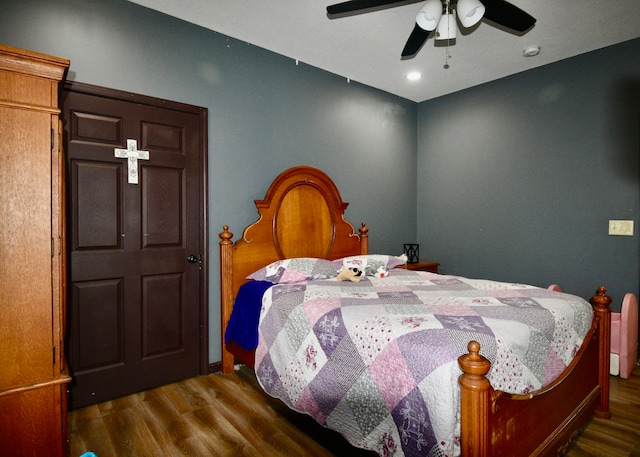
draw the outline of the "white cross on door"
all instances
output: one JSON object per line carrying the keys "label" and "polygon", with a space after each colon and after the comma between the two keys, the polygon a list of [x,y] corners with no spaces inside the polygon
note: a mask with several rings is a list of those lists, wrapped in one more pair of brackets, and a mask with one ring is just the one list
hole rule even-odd
{"label": "white cross on door", "polygon": [[133,139],[127,139],[127,149],[116,148],[114,149],[115,157],[120,158],[128,158],[128,183],[133,184],[138,184],[138,160],[149,160],[149,151],[145,151],[137,150],[137,140]]}

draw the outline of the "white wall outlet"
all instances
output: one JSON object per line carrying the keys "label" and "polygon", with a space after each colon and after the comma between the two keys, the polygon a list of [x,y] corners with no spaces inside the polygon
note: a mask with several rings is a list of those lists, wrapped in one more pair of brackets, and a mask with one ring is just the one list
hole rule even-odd
{"label": "white wall outlet", "polygon": [[633,236],[634,232],[634,220],[609,220],[609,228],[608,235],[625,236]]}

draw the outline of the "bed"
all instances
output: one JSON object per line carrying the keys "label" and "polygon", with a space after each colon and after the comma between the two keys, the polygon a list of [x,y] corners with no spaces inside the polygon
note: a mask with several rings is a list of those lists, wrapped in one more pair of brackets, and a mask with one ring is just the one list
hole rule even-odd
{"label": "bed", "polygon": [[[424,438],[419,415],[411,415],[408,406],[403,409],[404,425],[393,432],[378,432],[380,438],[375,446],[360,437],[350,437],[341,426],[353,422],[350,411],[344,408],[344,418],[333,414],[330,422],[324,421],[322,411],[306,411],[324,424],[336,429],[355,445],[372,449],[382,455],[447,455],[444,449],[467,456],[562,455],[591,416],[609,418],[609,362],[611,313],[605,287],[599,287],[592,300],[585,329],[573,343],[567,343],[571,357],[559,365],[563,368],[540,387],[517,394],[507,393],[492,386],[491,358],[496,364],[496,352],[505,353],[491,348],[491,340],[481,336],[462,343],[464,348],[455,359],[456,381],[436,384],[440,392],[428,387],[428,395],[454,398],[455,403],[441,414],[456,417],[455,443],[435,446]],[[351,256],[368,256],[368,229],[364,223],[357,230],[343,218],[347,206],[333,181],[321,170],[306,165],[286,170],[273,181],[264,199],[254,201],[260,218],[244,229],[242,237],[236,241],[226,225],[220,235],[221,289],[221,313],[223,336],[227,328],[238,293],[246,289],[247,277],[287,259],[318,259],[338,265]],[[405,300],[419,292],[399,293],[388,284],[425,282],[440,289],[439,295],[458,294],[455,299],[480,293],[475,289],[501,289],[501,293],[491,293],[490,301],[500,294],[527,296],[513,303],[500,299],[501,305],[518,306],[568,299],[573,303],[581,300],[553,290],[523,285],[510,285],[390,268],[378,275],[368,276],[361,281],[337,286],[366,295],[375,282],[390,291],[387,297],[400,296],[400,302],[391,304],[401,313],[408,307],[421,305]],[[281,339],[276,336],[259,341],[256,350],[233,341],[223,341],[222,368],[224,373],[233,372],[236,360],[256,369],[256,375],[273,358],[265,349],[267,339]],[[311,290],[323,283],[338,282],[329,276],[313,275],[296,282],[263,288],[264,296],[280,297],[279,289]],[[369,405],[367,397],[359,392],[355,404],[367,411],[376,410],[377,406]],[[307,365],[313,367],[317,356],[324,356],[315,348],[306,354]],[[398,397],[398,384],[391,381],[388,392],[381,392],[385,398]],[[341,386],[343,382],[328,382],[324,379],[321,386]],[[308,389],[302,386],[294,386],[304,398]],[[441,291],[444,283],[459,292]],[[260,383],[269,391],[268,377]],[[403,445],[412,439],[414,450]],[[409,320],[409,324],[421,325],[421,320]],[[290,379],[278,385],[297,383]],[[449,361],[447,375],[453,371]],[[263,317],[260,325],[269,320]],[[423,348],[419,352],[431,352]]]}

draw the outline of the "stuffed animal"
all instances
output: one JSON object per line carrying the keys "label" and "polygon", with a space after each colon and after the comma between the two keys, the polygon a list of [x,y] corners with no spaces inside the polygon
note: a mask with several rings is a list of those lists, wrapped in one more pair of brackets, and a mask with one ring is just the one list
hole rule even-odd
{"label": "stuffed animal", "polygon": [[382,261],[370,260],[367,264],[365,268],[365,274],[368,276],[373,276],[379,278],[387,277],[389,274],[387,269],[385,265]]}
{"label": "stuffed animal", "polygon": [[342,281],[347,280],[353,282],[360,282],[362,275],[362,270],[356,267],[350,268],[343,266],[337,276],[337,281]]}

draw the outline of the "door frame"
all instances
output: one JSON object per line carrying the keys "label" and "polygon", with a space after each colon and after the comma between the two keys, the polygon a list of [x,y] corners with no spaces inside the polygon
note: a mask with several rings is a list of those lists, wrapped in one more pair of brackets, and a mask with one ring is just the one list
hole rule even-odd
{"label": "door frame", "polygon": [[[200,243],[201,249],[199,298],[200,302],[199,311],[199,369],[200,375],[210,374],[209,353],[209,294],[208,279],[209,275],[208,222],[208,112],[207,108],[114,89],[73,81],[66,81],[60,95],[60,101],[64,96],[64,91],[68,91],[96,96],[189,113],[198,116],[200,128],[200,156],[201,172],[199,177],[201,193],[199,199],[200,219]],[[69,291],[70,274],[66,274],[66,287]],[[67,258],[67,268],[69,272],[71,259]],[[66,209],[64,216],[66,228]],[[65,182],[69,182],[66,175]]]}

